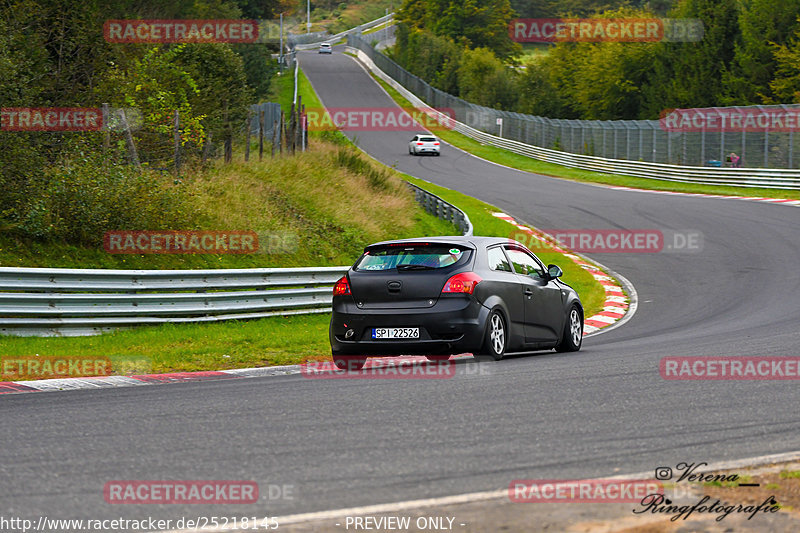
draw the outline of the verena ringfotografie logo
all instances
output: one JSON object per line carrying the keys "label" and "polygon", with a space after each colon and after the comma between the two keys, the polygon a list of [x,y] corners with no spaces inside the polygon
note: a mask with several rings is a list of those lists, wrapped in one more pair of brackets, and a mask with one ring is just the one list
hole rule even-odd
{"label": "verena ringfotografie logo", "polygon": [[670,132],[790,132],[797,131],[800,127],[800,106],[786,108],[705,108],[673,109],[662,112],[660,122],[662,130]]}
{"label": "verena ringfotografie logo", "polygon": [[112,254],[247,254],[256,253],[259,249],[259,236],[252,231],[110,231],[104,234],[103,245],[105,251]]}
{"label": "verena ringfotografie logo", "polygon": [[509,22],[509,36],[513,41],[523,43],[592,42],[697,42],[703,38],[704,28],[701,19],[623,18],[517,18]]}
{"label": "verena ringfotografie logo", "polygon": [[710,357],[666,357],[662,358],[659,365],[661,377],[666,380],[800,380],[800,356],[770,357],[746,356],[740,357],[712,356]]}
{"label": "verena ringfotografie logo", "polygon": [[513,480],[508,486],[508,496],[511,502],[518,503],[638,503],[650,495],[663,494],[663,486],[655,480],[619,480],[605,479],[583,480],[529,480]]}
{"label": "verena ringfotografie logo", "polygon": [[[300,365],[301,374],[306,378],[315,379],[443,379],[452,378],[456,373],[456,366],[455,361],[451,360],[431,362],[420,356],[400,356],[384,359],[367,359],[366,365],[360,370],[343,371],[337,368],[333,362],[311,362]],[[484,365],[460,365],[465,366],[486,366]]]}
{"label": "verena ringfotografie logo", "polygon": [[0,357],[0,380],[15,381],[46,379],[58,379],[76,377],[85,377],[108,376],[112,374],[112,363],[108,357],[88,356],[22,356],[18,357]]}
{"label": "verena ringfotografie logo", "polygon": [[253,481],[211,480],[207,481],[197,480],[161,481],[137,480],[116,480],[105,483],[103,491],[105,501],[110,504],[252,504],[257,502],[259,498],[259,488],[257,483]]}
{"label": "verena ringfotografie logo", "polygon": [[433,130],[452,129],[455,124],[455,112],[451,109],[445,108],[428,111],[412,110],[406,110],[399,108],[362,108],[306,108],[306,118],[309,131],[411,131],[415,132],[421,129]]}
{"label": "verena ringfotografie logo", "polygon": [[[597,253],[691,253],[702,251],[703,243],[702,234],[697,231],[667,231],[648,229],[629,230],[613,229],[543,229],[541,234],[537,234],[514,230],[509,238],[522,243],[532,250],[558,244],[576,252]],[[543,235],[550,235],[549,239]]]}
{"label": "verena ringfotografie logo", "polygon": [[102,110],[98,108],[59,107],[45,107],[31,108],[24,107],[20,108],[0,108],[0,131],[59,131],[66,132],[89,131],[100,131],[103,127],[103,117]]}
{"label": "verena ringfotografie logo", "polygon": [[[638,508],[633,509],[633,514],[640,515],[644,514],[669,516],[671,521],[686,520],[691,514],[712,516],[719,523],[733,513],[746,515],[746,520],[751,520],[760,514],[770,514],[778,512],[781,507],[774,494],[762,500],[760,504],[732,504],[709,495],[697,495],[693,489],[695,487],[702,487],[706,484],[723,484],[746,490],[750,487],[759,487],[758,483],[745,483],[736,472],[723,473],[709,472],[707,462],[679,462],[674,469],[668,466],[660,466],[655,469],[656,479],[666,482],[671,481],[672,488],[668,492],[672,494],[651,494],[642,499]],[[685,504],[675,503],[680,494],[688,498],[689,502]],[[677,480],[673,477],[676,472],[681,472]],[[691,500],[696,500],[692,505]]]}
{"label": "verena ringfotografie logo", "polygon": [[256,43],[259,36],[259,25],[257,20],[177,20],[109,20],[104,23],[103,30],[105,41],[112,43]]}

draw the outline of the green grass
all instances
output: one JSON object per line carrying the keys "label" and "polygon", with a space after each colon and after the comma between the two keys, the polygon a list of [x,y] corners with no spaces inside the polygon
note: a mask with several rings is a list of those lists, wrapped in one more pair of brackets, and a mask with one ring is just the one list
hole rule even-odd
{"label": "green grass", "polygon": [[[292,364],[325,359],[331,356],[327,333],[330,314],[324,314],[278,317],[249,321],[228,321],[224,323],[165,325],[118,331],[98,336],[70,338],[41,338],[1,337],[3,348],[0,361],[16,357],[50,356],[83,359],[109,357],[113,374],[127,375],[145,373],[163,373],[177,371],[215,370]],[[14,376],[0,376],[1,381]]]}
{"label": "green grass", "polygon": [[293,99],[294,77],[294,68],[289,69],[284,69],[282,74],[273,78],[269,98],[269,102],[279,102],[284,113],[289,113]]}
{"label": "green grass", "polygon": [[[747,196],[795,199],[800,199],[800,191],[774,189],[716,186],[671,182],[596,172],[571,168],[530,158],[498,147],[483,144],[460,133],[450,130],[437,129],[435,133],[443,140],[461,149],[488,160],[517,169],[547,176],[577,181],[645,189],[708,194]],[[373,74],[373,78],[383,87],[398,104],[407,109],[413,108],[412,104],[401,95],[398,91]]]}
{"label": "green grass", "polygon": [[[272,88],[270,92],[270,100],[279,102],[283,111],[288,115],[290,113],[294,94],[294,68],[283,71],[283,76],[277,76],[273,79]],[[307,108],[321,108],[322,105],[312,86],[301,68],[298,74],[298,97]]]}
{"label": "green grass", "polygon": [[[233,164],[219,161],[184,178],[195,207],[203,213],[201,229],[237,229],[277,235],[291,235],[296,246],[288,251],[243,255],[125,255],[109,254],[100,248],[22,240],[0,234],[0,266],[145,269],[226,268],[351,265],[366,244],[384,239],[450,234],[456,231],[453,225],[426,213],[417,205],[399,176],[360,154],[353,146],[343,146],[340,138],[330,134],[334,143],[320,136],[311,143],[309,152],[258,159],[257,151],[251,151],[250,162],[244,162],[241,148],[235,152]],[[110,357],[118,373],[188,371],[289,364],[322,358],[331,353],[327,338],[328,314],[202,324],[169,324],[131,329],[90,337],[54,338],[25,338],[0,336],[2,356],[49,356]],[[303,75],[299,91],[310,105],[319,105],[319,101]],[[276,81],[276,92],[284,102],[291,99],[291,85],[285,77]]]}
{"label": "green grass", "polygon": [[[452,225],[426,213],[416,204],[401,179],[351,148],[316,139],[308,152],[265,158],[261,163],[253,152],[249,162],[244,162],[240,153],[231,165],[217,160],[209,169],[199,171],[183,181],[194,208],[200,212],[198,228],[159,228],[181,230],[254,231],[266,241],[285,245],[262,248],[261,253],[241,254],[112,254],[105,252],[100,243],[95,246],[82,246],[61,242],[45,242],[14,237],[5,233],[0,236],[0,266],[82,268],[154,269],[235,268],[347,265],[353,262],[365,245],[379,240],[454,232]],[[114,228],[107,230],[137,230],[142,228]]]}
{"label": "green grass", "polygon": [[[321,134],[307,153],[259,161],[252,151],[250,163],[239,160],[230,165],[219,164],[192,182],[198,203],[209,215],[212,228],[223,222],[229,227],[252,228],[260,222],[270,222],[273,228],[296,232],[300,246],[295,254],[264,256],[120,256],[64,245],[29,245],[27,249],[0,240],[0,264],[35,266],[71,266],[116,268],[189,268],[270,266],[346,265],[352,262],[366,243],[384,239],[456,233],[454,226],[420,211],[399,181],[398,173],[380,169],[376,163],[363,161],[373,169],[360,173],[353,172],[353,148],[342,146],[344,135],[338,134],[330,143]],[[316,314],[203,324],[172,324],[123,330],[93,337],[51,338],[0,337],[3,356],[109,357],[117,374],[153,373],[223,369],[294,364],[330,357],[327,333],[330,314]],[[497,209],[466,195],[406,176],[410,181],[430,190],[467,212],[478,235],[512,236],[513,226],[492,216]],[[558,263],[564,271],[564,279],[580,293],[588,317],[602,307],[604,289],[585,271],[553,250],[537,249],[537,254],[546,263]],[[307,106],[322,106],[301,70],[299,92]],[[274,83],[274,95],[283,104],[291,101],[292,85],[285,76]],[[387,174],[388,187],[366,177]]]}
{"label": "green grass", "polygon": [[[293,253],[244,255],[110,255],[101,250],[60,244],[10,242],[0,246],[1,265],[102,268],[206,268],[351,265],[366,244],[384,239],[450,234],[457,232],[452,224],[429,215],[416,205],[402,180],[394,173],[367,159],[353,148],[317,140],[308,153],[226,165],[221,163],[205,176],[195,177],[193,184],[197,206],[215,217],[211,228],[268,229],[273,233],[286,232],[295,234],[297,246]],[[1,356],[48,356],[111,357],[113,368],[129,373],[207,370],[289,364],[321,359],[330,353],[327,335],[328,314],[202,324],[170,324],[125,330],[93,337],[49,338],[0,337]],[[130,364],[131,360],[145,361],[144,367]]]}

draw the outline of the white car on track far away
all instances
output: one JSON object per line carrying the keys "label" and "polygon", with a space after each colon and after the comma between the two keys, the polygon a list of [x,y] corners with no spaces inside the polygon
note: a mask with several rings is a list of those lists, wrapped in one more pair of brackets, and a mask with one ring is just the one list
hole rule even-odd
{"label": "white car on track far away", "polygon": [[319,47],[318,52],[320,54],[332,54],[332,47],[330,43],[321,43]]}
{"label": "white car on track far away", "polygon": [[429,153],[439,157],[440,153],[440,142],[438,138],[431,134],[427,133],[421,133],[414,136],[409,143],[408,148],[409,154],[413,155],[417,155],[425,153]]}

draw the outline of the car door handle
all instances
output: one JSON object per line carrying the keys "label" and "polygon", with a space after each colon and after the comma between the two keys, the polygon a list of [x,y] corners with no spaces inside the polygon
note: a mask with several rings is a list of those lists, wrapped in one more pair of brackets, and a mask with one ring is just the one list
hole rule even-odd
{"label": "car door handle", "polygon": [[533,294],[533,292],[532,290],[528,288],[529,289],[525,289],[524,293],[526,293],[524,294],[530,298]]}

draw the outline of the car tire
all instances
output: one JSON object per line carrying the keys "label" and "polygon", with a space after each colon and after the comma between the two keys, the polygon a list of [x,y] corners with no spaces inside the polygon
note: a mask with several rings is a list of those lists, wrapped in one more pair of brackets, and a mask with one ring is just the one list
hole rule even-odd
{"label": "car tire", "polygon": [[438,156],[436,157],[440,156],[440,152],[435,152],[435,156]]}
{"label": "car tire", "polygon": [[583,316],[578,306],[573,304],[570,308],[560,342],[554,349],[558,352],[574,352],[579,350],[582,344],[583,332]]}
{"label": "car tire", "polygon": [[449,360],[450,356],[451,355],[425,355],[428,360],[428,361],[435,362],[444,362]]}
{"label": "car tire", "polygon": [[348,371],[360,371],[364,366],[367,358],[365,356],[349,355],[341,355],[333,354],[333,362],[338,369]]}
{"label": "car tire", "polygon": [[507,348],[508,340],[508,336],[505,318],[499,310],[493,309],[490,313],[487,322],[487,327],[483,346],[479,354],[479,359],[484,360],[501,360],[504,356]]}

